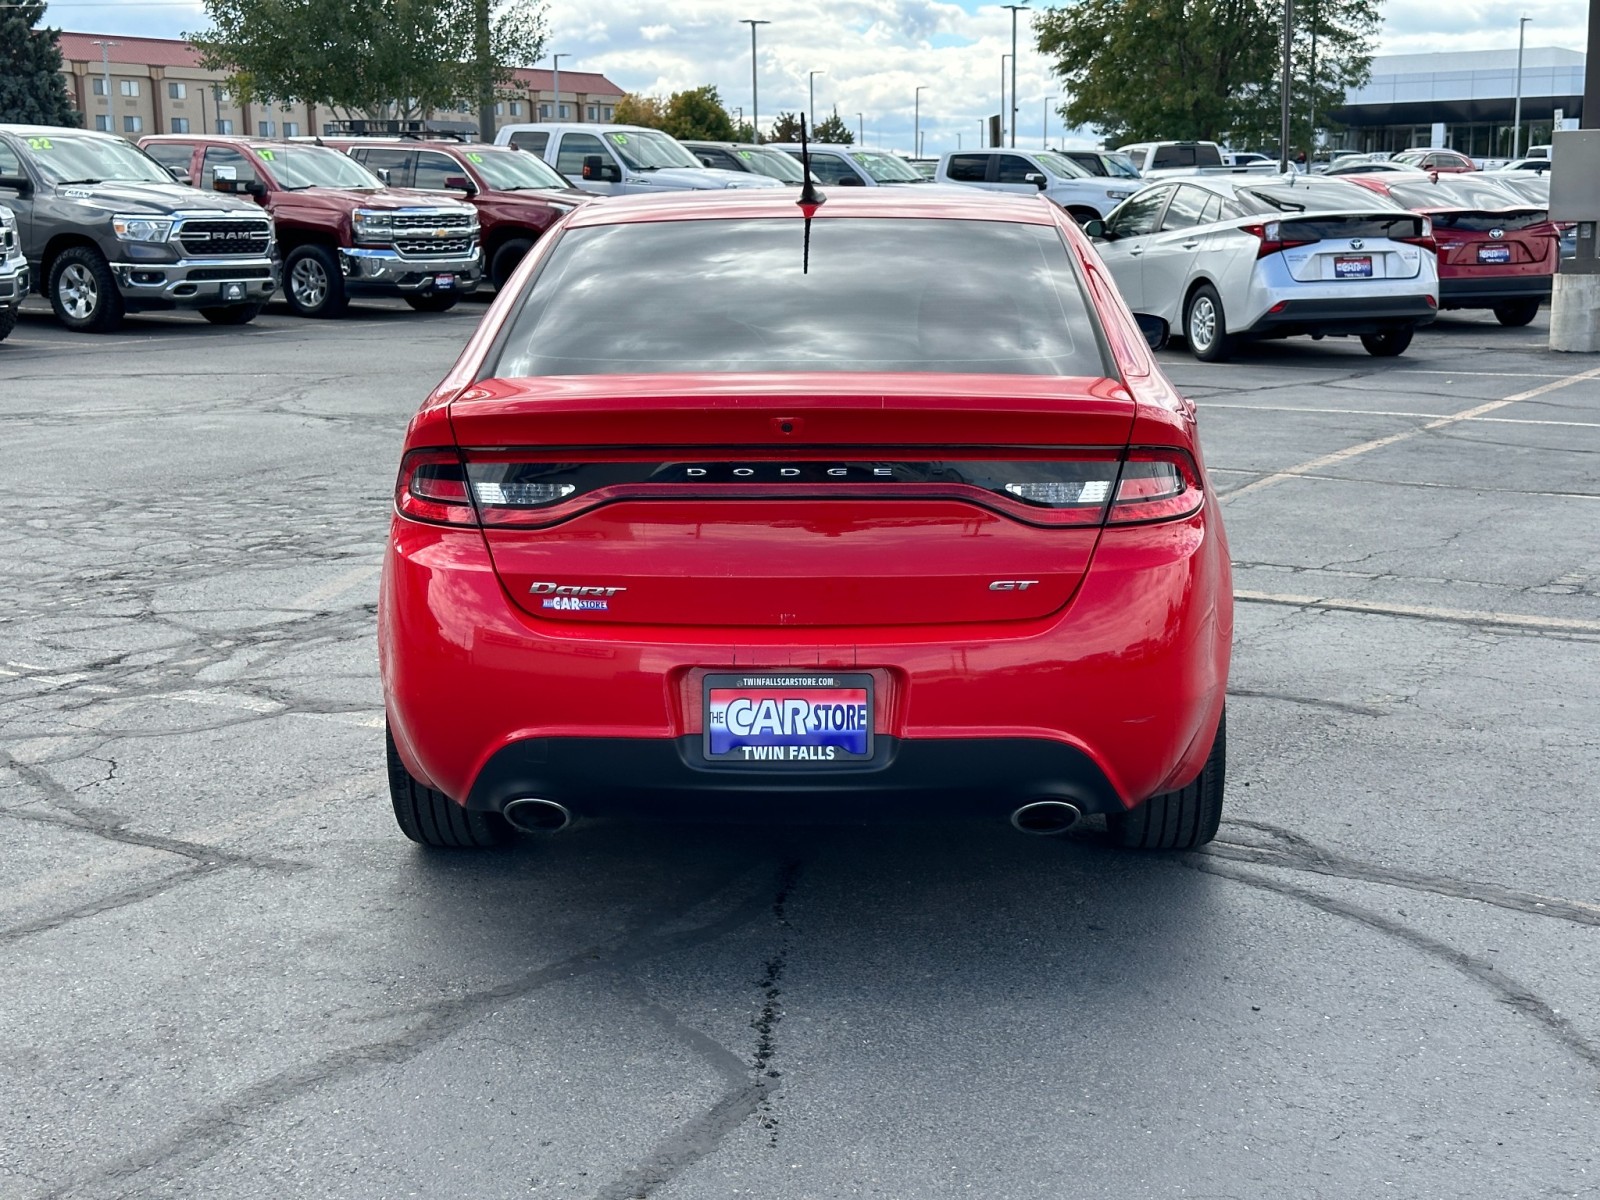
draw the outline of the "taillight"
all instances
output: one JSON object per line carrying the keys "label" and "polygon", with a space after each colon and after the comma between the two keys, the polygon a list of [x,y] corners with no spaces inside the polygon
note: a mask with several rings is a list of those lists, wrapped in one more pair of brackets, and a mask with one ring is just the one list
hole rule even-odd
{"label": "taillight", "polygon": [[1410,238],[1404,237],[1396,239],[1398,241],[1419,246],[1436,254],[1440,251],[1440,244],[1435,240],[1431,219],[1424,216],[1421,220],[1421,227],[1419,236]]}
{"label": "taillight", "polygon": [[1243,232],[1256,236],[1260,241],[1257,255],[1258,259],[1294,246],[1311,244],[1320,239],[1303,235],[1297,236],[1291,232],[1286,231],[1281,221],[1272,221],[1262,224],[1251,224],[1242,227]]}
{"label": "taillight", "polygon": [[1196,467],[1188,455],[1180,451],[1154,450],[1132,450],[1124,465],[1106,522],[1112,525],[1166,521],[1190,516],[1202,506],[1204,496]]}
{"label": "taillight", "polygon": [[403,460],[396,487],[395,503],[397,511],[407,517],[433,523],[474,526],[478,523],[468,492],[465,469],[456,450],[429,450],[410,451]]}

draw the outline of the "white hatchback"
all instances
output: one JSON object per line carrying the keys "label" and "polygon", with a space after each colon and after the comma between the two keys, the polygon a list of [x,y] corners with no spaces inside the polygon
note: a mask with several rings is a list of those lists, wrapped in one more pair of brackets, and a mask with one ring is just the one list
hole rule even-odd
{"label": "white hatchback", "polygon": [[1356,185],[1333,178],[1279,177],[1199,177],[1153,183],[1087,229],[1125,301],[1134,311],[1159,316],[1186,340],[1193,355],[1205,361],[1224,361],[1241,340],[1297,336],[1358,336],[1370,354],[1396,356],[1410,344],[1415,328],[1436,318],[1439,299],[1437,256],[1430,220]]}

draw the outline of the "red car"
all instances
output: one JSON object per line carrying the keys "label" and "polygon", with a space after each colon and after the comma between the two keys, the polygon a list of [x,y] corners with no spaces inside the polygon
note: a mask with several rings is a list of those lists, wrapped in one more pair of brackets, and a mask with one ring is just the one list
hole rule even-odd
{"label": "red car", "polygon": [[391,186],[444,193],[455,199],[465,199],[478,210],[484,265],[495,288],[503,286],[531,246],[557,220],[581,204],[592,202],[595,197],[574,187],[542,159],[511,147],[455,141],[423,141],[388,138],[327,138],[324,144],[344,151]]}
{"label": "red car", "polygon": [[1549,220],[1546,207],[1523,201],[1490,180],[1457,175],[1436,177],[1390,174],[1342,177],[1431,218],[1438,254],[1441,309],[1489,308],[1503,326],[1525,326],[1534,319],[1541,304],[1550,300],[1559,254],[1559,228]]}
{"label": "red car", "polygon": [[1215,835],[1223,800],[1225,696],[1232,624],[1229,557],[1218,505],[1204,473],[1192,404],[1173,390],[1149,352],[1161,323],[1129,314],[1090,244],[1063,211],[1035,199],[835,189],[819,207],[788,191],[624,199],[580,208],[535,247],[407,431],[382,582],[379,622],[393,811],[407,836],[434,846],[479,846],[585,815],[761,814],[902,817],[938,812],[1007,817],[1024,832],[1060,832],[1086,813],[1105,814],[1113,839],[1134,848],[1192,848]]}
{"label": "red car", "polygon": [[1478,168],[1471,158],[1456,151],[1419,148],[1395,154],[1390,161],[1432,172],[1449,174],[1477,172]]}

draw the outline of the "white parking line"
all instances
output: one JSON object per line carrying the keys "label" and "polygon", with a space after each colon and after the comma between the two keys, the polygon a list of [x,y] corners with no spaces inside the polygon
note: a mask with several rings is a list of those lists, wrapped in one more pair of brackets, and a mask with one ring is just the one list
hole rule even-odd
{"label": "white parking line", "polygon": [[[1201,400],[1197,402],[1202,409],[1223,409],[1272,412],[1375,416],[1400,418],[1429,419],[1435,418],[1437,414],[1404,411],[1265,405],[1230,403],[1212,403]],[[1541,426],[1554,426],[1578,428],[1600,428],[1600,422],[1562,421],[1528,418],[1479,416],[1458,418],[1463,422],[1478,422]]]}
{"label": "white parking line", "polygon": [[1600,634],[1600,620],[1536,616],[1492,611],[1464,610],[1444,607],[1363,601],[1359,600],[1236,590],[1233,597],[1238,601],[1379,615],[1421,618],[1478,625],[1489,624],[1551,632]]}
{"label": "white parking line", "polygon": [[1420,426],[1372,440],[1302,463],[1282,471],[1273,473],[1233,491],[1222,498],[1225,502],[1346,461],[1364,454],[1396,444],[1435,430],[1483,416],[1489,413],[1583,381],[1600,377],[1599,367],[1557,379],[1496,401],[1490,401],[1460,412],[1431,420]]}

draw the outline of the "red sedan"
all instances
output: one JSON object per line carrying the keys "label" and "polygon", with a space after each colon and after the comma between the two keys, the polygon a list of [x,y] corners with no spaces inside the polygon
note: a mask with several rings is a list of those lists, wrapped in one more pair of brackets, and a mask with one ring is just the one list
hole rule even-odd
{"label": "red sedan", "polygon": [[1133,848],[1186,848],[1211,840],[1221,815],[1225,761],[1224,706],[1232,625],[1229,558],[1218,506],[1203,469],[1193,407],[1161,374],[1148,347],[1163,331],[1128,313],[1090,244],[1061,210],[1039,200],[838,190],[816,205],[789,193],[630,198],[579,209],[535,246],[407,431],[382,584],[380,638],[393,810],[406,835],[433,846],[480,846],[586,815],[765,814],[899,818],[937,812],[1006,818],[1024,832],[1060,832],[1086,813],[1105,814],[1114,841]]}
{"label": "red sedan", "polygon": [[1547,208],[1522,199],[1485,176],[1421,176],[1394,174],[1342,177],[1430,217],[1437,246],[1441,309],[1491,308],[1502,325],[1523,327],[1534,319],[1541,304],[1550,300],[1559,254],[1559,228],[1549,220]]}

